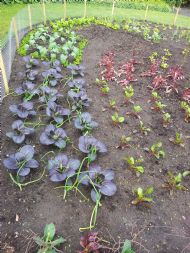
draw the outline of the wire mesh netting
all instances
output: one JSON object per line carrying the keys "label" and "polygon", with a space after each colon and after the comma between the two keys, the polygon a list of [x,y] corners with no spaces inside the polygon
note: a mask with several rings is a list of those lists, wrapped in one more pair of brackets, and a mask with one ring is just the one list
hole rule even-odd
{"label": "wire mesh netting", "polygon": [[[139,4],[133,9],[135,4],[131,5],[131,1],[127,1],[121,0],[117,1],[109,0],[75,1],[70,0],[57,3],[35,4],[27,6],[20,11],[18,13],[12,20],[7,34],[1,43],[0,46],[2,56],[7,80],[9,81],[11,73],[11,68],[14,58],[17,47],[20,42],[25,34],[32,28],[34,28],[37,24],[42,23],[46,21],[64,18],[84,17],[84,15],[88,17],[113,18],[117,20],[121,20],[129,18],[141,20],[144,20],[145,14],[147,10],[147,4],[143,3]],[[162,11],[162,20],[159,22],[166,24],[171,24],[171,20],[174,20],[176,14],[172,12],[172,8],[167,5],[160,6],[155,4],[148,5],[148,9],[151,10],[147,16],[147,21],[158,22],[159,12],[156,10]],[[190,28],[190,17],[181,16],[178,19],[177,25],[183,27]],[[2,73],[0,71],[1,91],[1,99],[5,96],[6,91],[5,88],[5,81],[2,77]]]}

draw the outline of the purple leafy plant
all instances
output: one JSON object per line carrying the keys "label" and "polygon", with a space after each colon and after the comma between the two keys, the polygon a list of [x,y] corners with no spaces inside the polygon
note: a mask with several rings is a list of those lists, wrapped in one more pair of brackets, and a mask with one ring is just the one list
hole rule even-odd
{"label": "purple leafy plant", "polygon": [[86,83],[84,79],[80,78],[76,79],[74,79],[68,83],[68,85],[70,88],[74,88],[80,86],[78,87],[84,88],[86,85]]}
{"label": "purple leafy plant", "polygon": [[51,85],[49,86],[56,86],[58,84],[58,80],[59,80],[64,77],[62,75],[60,72],[62,70],[58,67],[56,68],[51,68],[43,72],[42,73],[43,78],[44,78],[49,82],[47,83]]}
{"label": "purple leafy plant", "polygon": [[39,101],[42,103],[48,103],[49,101],[54,102],[59,98],[57,97],[61,97],[64,96],[60,94],[57,89],[48,87],[49,86],[44,86],[40,87],[40,88],[38,96],[39,94]]}
{"label": "purple leafy plant", "polygon": [[15,93],[18,95],[23,95],[25,100],[29,100],[34,96],[37,94],[38,94],[38,89],[35,88],[36,85],[33,82],[29,81],[24,81],[22,85],[15,89]]}
{"label": "purple leafy plant", "polygon": [[78,145],[80,150],[84,153],[88,154],[88,158],[89,162],[91,162],[95,160],[97,156],[97,153],[105,153],[107,152],[107,148],[106,147],[103,143],[99,141],[95,138],[91,136],[81,136],[79,139],[79,145]]}
{"label": "purple leafy plant", "polygon": [[98,123],[92,120],[92,118],[90,114],[91,113],[86,112],[82,112],[84,113],[79,114],[77,118],[76,118],[74,122],[75,128],[82,130],[82,132],[90,132],[92,129],[97,127],[98,125]]}
{"label": "purple leafy plant", "polygon": [[59,124],[63,123],[64,118],[66,115],[66,117],[70,116],[71,112],[69,109],[64,108],[61,106],[55,103],[56,102],[49,101],[46,109],[46,114],[50,117],[52,117],[55,121],[55,122]]}
{"label": "purple leafy plant", "polygon": [[38,73],[38,71],[37,70],[27,69],[25,73],[26,75],[27,80],[32,81],[36,80]]}
{"label": "purple leafy plant", "polygon": [[41,134],[40,139],[40,143],[44,145],[53,145],[61,149],[66,148],[67,136],[65,132],[62,128],[56,128],[56,126],[49,124],[45,129],[43,133]]}
{"label": "purple leafy plant", "polygon": [[48,161],[48,167],[50,178],[51,181],[56,182],[61,182],[68,178],[69,178],[73,177],[76,173],[77,170],[80,166],[80,161],[76,159],[69,159],[66,155],[62,154],[60,154],[55,157],[55,158]]}
{"label": "purple leafy plant", "polygon": [[81,236],[80,243],[80,244],[83,249],[82,251],[79,251],[79,253],[100,253],[102,248],[102,247],[99,241],[98,234],[97,232],[89,232],[88,234],[82,237]]}
{"label": "purple leafy plant", "polygon": [[34,128],[31,128],[25,127],[24,122],[21,120],[17,120],[13,122],[12,127],[13,131],[12,132],[8,132],[7,131],[6,136],[12,139],[14,143],[21,144],[25,139],[27,135],[30,135],[34,133]]}
{"label": "purple leafy plant", "polygon": [[80,181],[83,185],[87,185],[87,186],[91,185],[93,187],[91,191],[91,197],[94,202],[98,201],[97,200],[97,191],[104,195],[108,196],[112,196],[116,193],[117,189],[116,185],[111,181],[113,180],[115,175],[113,171],[109,169],[104,170],[99,166],[95,164],[91,164],[89,167],[89,170],[82,173],[81,173],[80,177]]}
{"label": "purple leafy plant", "polygon": [[9,110],[10,108],[10,111],[17,115],[20,118],[29,118],[27,117],[36,115],[36,113],[33,109],[33,103],[31,102],[24,102],[18,105],[10,105]]}
{"label": "purple leafy plant", "polygon": [[34,148],[30,145],[24,145],[19,151],[14,154],[10,155],[8,158],[4,159],[3,163],[6,168],[11,172],[17,173],[17,176],[20,177],[24,177],[28,175],[30,173],[31,169],[36,169],[39,167],[39,163],[34,159],[33,160],[34,152]]}
{"label": "purple leafy plant", "polygon": [[84,108],[82,107],[89,107],[90,105],[91,100],[86,93],[85,91],[83,94],[80,94],[80,97],[76,97],[71,100],[73,100],[72,103],[72,110],[75,111],[77,110],[80,111]]}
{"label": "purple leafy plant", "polygon": [[81,65],[70,65],[66,68],[69,70],[70,70],[71,74],[74,76],[79,76],[83,77],[84,75],[84,73],[85,67]]}
{"label": "purple leafy plant", "polygon": [[28,56],[24,56],[23,59],[26,64],[27,65],[25,65],[27,69],[32,69],[30,68],[35,67],[39,65],[39,60],[33,58],[32,59],[30,55],[26,55]]}

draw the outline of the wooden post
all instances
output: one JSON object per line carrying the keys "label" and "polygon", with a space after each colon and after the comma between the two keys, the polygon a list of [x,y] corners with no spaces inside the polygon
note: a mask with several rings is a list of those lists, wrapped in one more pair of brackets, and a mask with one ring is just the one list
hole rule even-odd
{"label": "wooden post", "polygon": [[84,0],[84,18],[86,18],[87,4],[87,0]]}
{"label": "wooden post", "polygon": [[31,8],[29,4],[28,5],[28,11],[29,25],[31,31],[32,29],[32,23],[31,12]]}
{"label": "wooden post", "polygon": [[42,5],[43,11],[43,15],[44,21],[44,25],[46,25],[46,9],[45,5],[44,0],[43,1]]}
{"label": "wooden post", "polygon": [[148,4],[146,8],[144,20],[147,20],[148,10],[149,7]]}
{"label": "wooden post", "polygon": [[176,23],[180,9],[180,6],[179,6],[176,11],[176,13],[174,19],[173,25],[174,25],[175,27]]}
{"label": "wooden post", "polygon": [[9,92],[8,80],[6,74],[5,68],[2,55],[2,53],[0,50],[0,68],[2,73],[3,81],[5,89],[5,93],[8,94]]}
{"label": "wooden post", "polygon": [[115,2],[115,0],[113,0],[112,11],[111,15],[113,19],[114,14]]}
{"label": "wooden post", "polygon": [[66,9],[67,7],[66,0],[64,0],[64,19],[66,19],[67,13]]}
{"label": "wooden post", "polygon": [[17,26],[15,17],[12,18],[13,25],[15,36],[16,43],[16,47],[19,48],[19,40]]}

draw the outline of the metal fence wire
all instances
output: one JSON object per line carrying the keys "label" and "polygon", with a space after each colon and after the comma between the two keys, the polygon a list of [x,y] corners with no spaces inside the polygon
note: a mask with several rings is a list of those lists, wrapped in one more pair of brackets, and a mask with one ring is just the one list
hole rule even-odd
{"label": "metal fence wire", "polygon": [[[131,1],[126,1],[121,0],[117,1],[113,0],[84,0],[80,1],[64,0],[60,3],[47,3],[43,2],[38,4],[26,5],[26,7],[19,11],[16,16],[12,18],[8,32],[6,36],[0,44],[0,89],[1,101],[5,95],[9,93],[8,82],[10,78],[12,65],[15,55],[16,49],[18,48],[23,36],[35,26],[40,23],[45,23],[50,20],[65,18],[80,17],[94,17],[122,19],[130,17],[128,15],[131,9]],[[133,14],[132,18],[137,19],[145,19],[145,16],[149,21],[149,17],[147,14],[148,6],[143,3],[137,7]],[[171,8],[163,6],[164,15],[174,15],[170,17],[177,21],[178,9],[176,13],[171,14]],[[157,11],[157,5],[148,7],[155,11],[155,15],[160,15]],[[154,17],[150,19],[154,21]],[[139,7],[142,10],[138,10]]]}

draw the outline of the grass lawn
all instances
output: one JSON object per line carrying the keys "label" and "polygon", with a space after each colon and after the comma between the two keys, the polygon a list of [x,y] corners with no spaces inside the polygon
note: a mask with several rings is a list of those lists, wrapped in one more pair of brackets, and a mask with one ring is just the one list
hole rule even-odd
{"label": "grass lawn", "polygon": [[20,10],[25,6],[22,4],[6,5],[4,5],[0,4],[0,39],[2,39],[4,37],[8,30],[9,24],[10,22],[12,17]]}
{"label": "grass lawn", "polygon": [[[24,27],[28,26],[28,17],[27,6],[22,4],[15,4],[13,5],[0,5],[0,39],[2,39],[6,34],[8,30],[9,24],[12,17],[20,10],[25,7],[25,15],[23,16],[23,20],[21,20],[21,26],[19,27]],[[139,19],[144,19],[145,11],[143,10],[138,10],[119,8],[115,8],[114,17],[116,19],[134,18]],[[174,20],[174,13],[168,13],[152,11],[149,11],[147,18],[150,21],[172,25]],[[87,16],[107,17],[111,16],[112,7],[101,5],[103,6],[92,4],[87,6]],[[50,3],[52,4],[46,4],[46,9],[47,19],[54,19],[63,18],[64,14],[64,6],[61,4],[56,4]],[[67,17],[76,17],[83,16],[84,12],[84,4],[80,3],[68,3],[67,6]],[[31,5],[32,19],[33,24],[43,22],[43,12],[42,8],[39,4]],[[179,15],[177,21],[176,25],[186,28],[190,28],[190,18],[185,16]]]}

